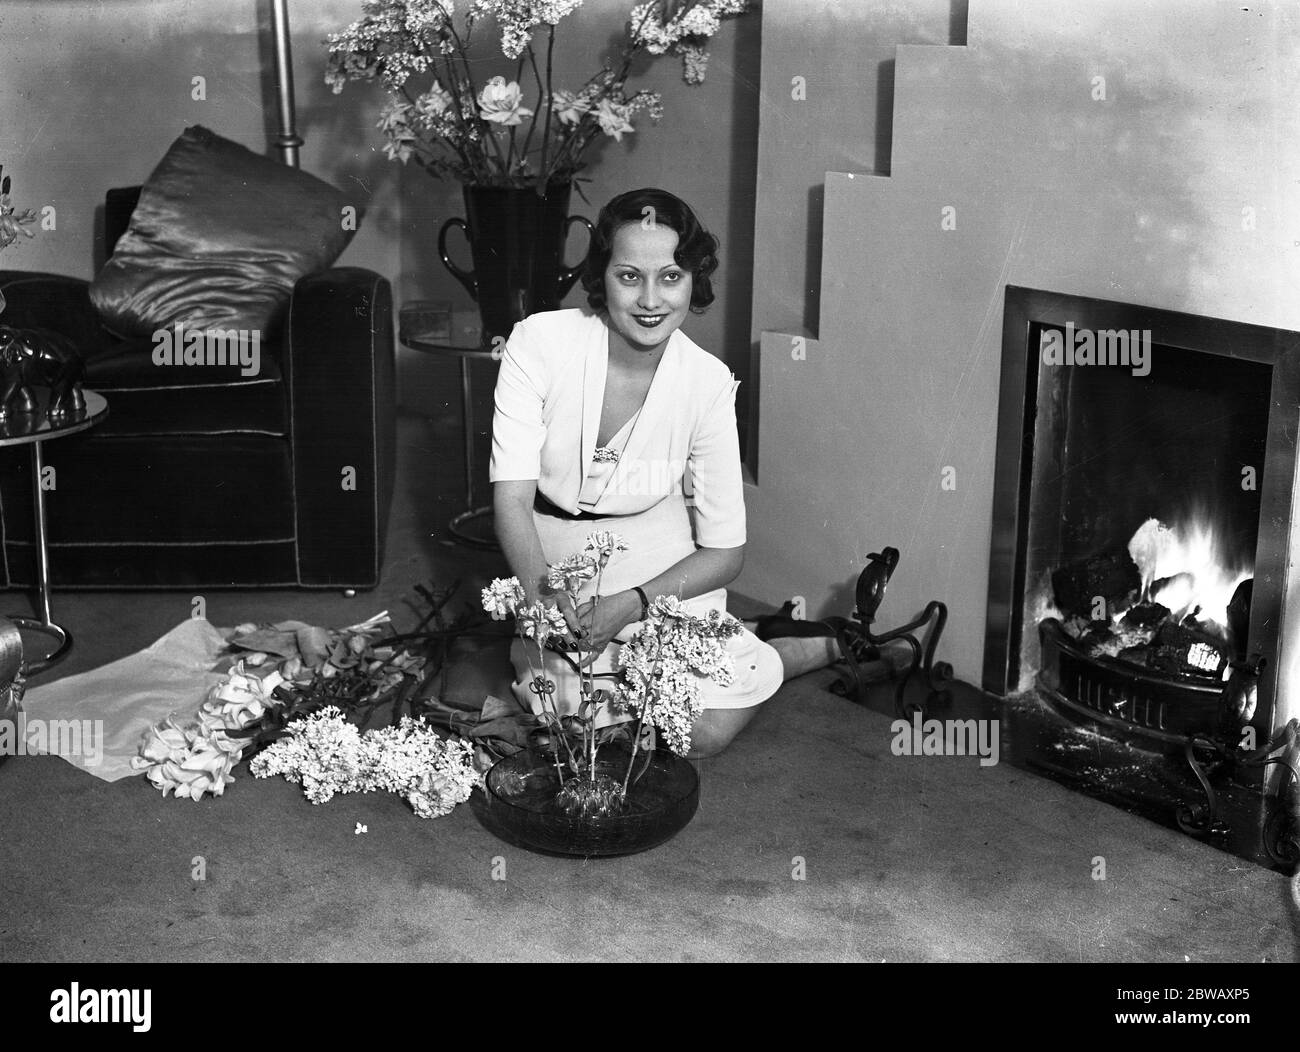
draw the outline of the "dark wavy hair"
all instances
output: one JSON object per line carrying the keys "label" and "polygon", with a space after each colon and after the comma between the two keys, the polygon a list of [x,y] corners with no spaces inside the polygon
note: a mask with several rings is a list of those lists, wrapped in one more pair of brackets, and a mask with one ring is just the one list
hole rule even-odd
{"label": "dark wavy hair", "polygon": [[644,188],[624,193],[610,200],[600,211],[584,266],[581,280],[591,308],[598,312],[606,308],[605,276],[611,257],[616,230],[626,223],[641,223],[649,216],[656,222],[678,233],[678,243],[674,253],[675,262],[693,275],[690,311],[701,314],[715,299],[710,276],[718,266],[718,240],[704,228],[688,205],[673,194],[657,188]]}

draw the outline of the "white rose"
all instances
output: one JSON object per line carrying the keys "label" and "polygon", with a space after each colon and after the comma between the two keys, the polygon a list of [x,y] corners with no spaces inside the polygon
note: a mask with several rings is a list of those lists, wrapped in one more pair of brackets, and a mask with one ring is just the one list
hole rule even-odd
{"label": "white rose", "polygon": [[522,92],[517,82],[506,83],[504,77],[498,76],[490,79],[481,92],[478,101],[481,119],[507,126],[517,126],[526,118],[532,116],[533,111],[522,106]]}

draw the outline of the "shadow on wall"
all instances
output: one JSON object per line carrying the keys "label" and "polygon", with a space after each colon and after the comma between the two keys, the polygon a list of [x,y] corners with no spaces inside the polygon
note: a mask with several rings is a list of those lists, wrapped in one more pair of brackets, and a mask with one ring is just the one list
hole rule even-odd
{"label": "shadow on wall", "polygon": [[808,188],[808,213],[810,217],[806,246],[807,253],[805,295],[805,329],[810,333],[817,333],[820,320],[819,314],[822,277],[822,243],[825,190],[824,183],[816,183]]}
{"label": "shadow on wall", "polygon": [[965,46],[967,42],[968,12],[969,0],[951,0],[949,23],[949,36],[948,45],[953,46]]}
{"label": "shadow on wall", "polygon": [[756,187],[758,160],[758,119],[761,67],[761,17],[743,18],[735,23],[737,36],[735,67],[732,71],[732,120],[729,144],[732,162],[730,184],[728,188],[728,228],[732,233],[726,272],[730,275],[723,322],[724,358],[749,396],[736,399],[742,463],[750,461],[750,450],[756,447],[758,367],[757,347],[750,345],[753,311],[753,234],[756,216]]}
{"label": "shadow on wall", "polygon": [[876,113],[876,134],[874,148],[873,174],[887,176],[891,173],[893,117],[895,85],[896,61],[891,58],[880,63],[877,70]]}

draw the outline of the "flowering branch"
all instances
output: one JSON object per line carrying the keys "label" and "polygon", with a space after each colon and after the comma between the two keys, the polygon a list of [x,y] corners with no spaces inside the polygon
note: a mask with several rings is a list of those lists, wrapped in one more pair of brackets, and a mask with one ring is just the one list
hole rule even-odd
{"label": "flowering branch", "polygon": [[[631,774],[634,764],[643,726],[644,726],[647,714],[653,703],[650,696],[650,691],[647,687],[645,702],[640,708],[631,754],[623,783],[623,793],[626,794]],[[659,645],[656,650],[655,663],[651,670],[650,683],[653,681],[658,672],[659,664],[663,651],[662,637],[658,637]]]}

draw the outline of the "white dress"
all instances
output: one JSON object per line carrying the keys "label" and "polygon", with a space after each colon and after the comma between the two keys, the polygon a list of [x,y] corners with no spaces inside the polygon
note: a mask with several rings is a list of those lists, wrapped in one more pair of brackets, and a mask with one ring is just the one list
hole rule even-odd
{"label": "white dress", "polygon": [[[630,550],[613,554],[602,576],[598,593],[604,597],[647,582],[701,547],[731,548],[745,544],[745,517],[734,407],[736,383],[724,364],[677,331],[670,338],[642,407],[607,444],[619,452],[618,461],[599,460],[594,453],[608,359],[608,335],[603,319],[584,311],[568,310],[535,315],[517,325],[506,347],[496,389],[491,480],[537,479],[539,493],[564,512],[596,514],[598,519],[576,519],[534,510],[534,520],[548,564],[583,551],[587,537],[598,529],[622,535]],[[746,630],[726,643],[735,665],[735,679],[728,688],[701,677],[701,701],[706,709],[747,707],[761,703],[778,690],[784,676],[779,656],[771,647]],[[546,654],[546,675],[555,681],[560,712],[573,711],[578,701],[577,674],[556,654]],[[516,697],[536,711],[539,699],[527,688],[533,677],[527,658],[537,661],[535,648],[516,639],[512,647]],[[619,645],[634,634],[640,623],[629,624],[594,662],[597,686],[611,684]],[[685,608],[698,615],[726,608],[726,589],[720,588],[684,601]],[[579,593],[581,601],[596,593],[595,580]]]}

